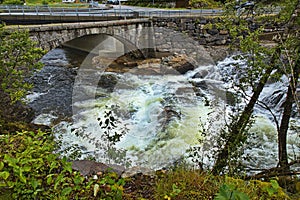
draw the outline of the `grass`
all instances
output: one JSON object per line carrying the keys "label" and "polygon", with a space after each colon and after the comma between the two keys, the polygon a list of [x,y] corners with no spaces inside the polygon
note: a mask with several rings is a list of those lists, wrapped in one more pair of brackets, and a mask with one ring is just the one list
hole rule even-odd
{"label": "grass", "polygon": [[4,190],[5,189],[1,190],[0,188],[0,200],[8,200],[12,199],[12,195],[11,191],[6,189]]}
{"label": "grass", "polygon": [[205,199],[212,199],[217,192],[220,186],[222,179],[221,177],[217,177],[203,172],[192,171],[188,171],[183,169],[178,169],[166,174],[166,176],[158,180],[155,194],[155,199],[163,199],[167,197],[174,199],[200,199],[198,200]]}
{"label": "grass", "polygon": [[220,190],[221,187],[225,185],[227,187],[233,189],[228,193],[242,193],[248,196],[251,200],[272,199],[280,200],[291,199],[278,184],[276,180],[272,180],[268,182],[265,182],[256,180],[246,181],[241,179],[224,176],[214,176],[209,173],[192,170],[181,169],[177,169],[168,173],[167,173],[161,178],[157,182],[154,197],[155,195],[155,199],[167,199],[169,198],[173,200],[201,200],[214,199]]}

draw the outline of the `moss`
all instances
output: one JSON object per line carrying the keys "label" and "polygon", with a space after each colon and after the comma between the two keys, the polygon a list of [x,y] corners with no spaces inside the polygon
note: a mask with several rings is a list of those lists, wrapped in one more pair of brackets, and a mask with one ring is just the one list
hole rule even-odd
{"label": "moss", "polygon": [[246,194],[251,200],[270,199],[282,200],[285,199],[290,199],[288,195],[284,191],[278,184],[276,180],[265,182],[256,180],[246,181],[241,179],[223,176],[214,176],[208,173],[191,170],[181,169],[177,169],[167,173],[161,178],[157,182],[155,193],[155,199],[162,199],[166,197],[171,197],[171,199],[176,199],[180,200],[189,199],[212,199],[217,193],[222,185],[228,185],[232,186],[238,191]]}

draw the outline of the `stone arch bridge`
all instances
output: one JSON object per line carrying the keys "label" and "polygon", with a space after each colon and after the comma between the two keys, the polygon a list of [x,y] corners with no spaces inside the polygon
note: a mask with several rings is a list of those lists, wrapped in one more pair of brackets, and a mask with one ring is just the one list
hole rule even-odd
{"label": "stone arch bridge", "polygon": [[38,46],[46,50],[50,50],[62,45],[81,50],[97,54],[99,53],[94,51],[104,51],[101,55],[105,55],[105,51],[110,52],[119,51],[116,55],[123,55],[129,52],[142,53],[144,57],[152,57],[156,51],[163,52],[167,51],[172,52],[191,54],[197,54],[200,60],[206,60],[207,55],[201,46],[200,50],[196,45],[207,45],[211,46],[226,45],[229,41],[228,33],[221,30],[207,30],[203,27],[206,23],[215,23],[202,17],[178,18],[142,18],[122,20],[85,22],[52,24],[33,25],[21,26],[17,28],[22,29],[28,29],[31,38],[38,43]]}
{"label": "stone arch bridge", "polygon": [[[129,19],[127,20],[104,21],[96,22],[72,23],[37,25],[26,26],[18,29],[28,29],[30,36],[30,38],[38,43],[38,46],[45,50],[51,50],[62,45],[88,52],[96,51],[100,50],[101,46],[105,45],[105,41],[110,42],[109,46],[114,47],[117,52],[121,50],[120,55],[129,52],[135,51],[141,53],[145,57],[149,57],[152,53],[154,49],[154,36],[151,19]],[[79,41],[80,46],[76,45]]]}
{"label": "stone arch bridge", "polygon": [[[28,29],[32,39],[36,41],[40,47],[46,50],[50,50],[62,45],[78,48],[81,50],[91,52],[91,50],[96,51],[110,51],[108,47],[112,48],[116,51],[121,51],[118,55],[137,50],[138,53],[142,53],[144,57],[152,57],[155,51],[183,52],[187,54],[194,54],[203,55],[203,49],[198,50],[197,44],[205,47],[227,45],[232,41],[227,30],[218,29],[216,26],[206,27],[207,24],[215,24],[220,19],[216,18],[194,17],[160,17],[158,18],[142,18],[122,20],[85,22],[53,24],[19,26],[18,29]],[[262,36],[262,40],[272,40],[273,36],[279,33],[282,27],[275,27],[271,26],[266,28]],[[205,60],[206,55],[198,60]],[[81,46],[75,44],[79,42]],[[185,39],[186,35],[189,39]]]}

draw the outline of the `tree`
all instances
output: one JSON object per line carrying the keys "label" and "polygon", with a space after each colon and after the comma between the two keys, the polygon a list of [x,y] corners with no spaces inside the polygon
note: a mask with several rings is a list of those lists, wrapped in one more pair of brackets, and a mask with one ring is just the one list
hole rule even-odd
{"label": "tree", "polygon": [[[293,4],[294,8],[291,10],[293,11],[290,15],[285,33],[286,40],[285,43],[282,43],[283,50],[287,60],[287,66],[283,65],[284,73],[289,79],[289,84],[284,105],[284,108],[278,133],[278,139],[279,161],[278,166],[288,169],[288,161],[287,148],[286,144],[290,118],[291,118],[293,104],[296,99],[296,103],[298,104],[297,99],[296,91],[300,72],[300,57],[299,53],[300,41],[299,37],[300,17],[299,15],[300,11],[300,0],[298,0]],[[299,105],[297,106],[299,114]]]}
{"label": "tree", "polygon": [[[248,61],[248,68],[245,72],[246,76],[242,76],[236,86],[243,95],[248,87],[252,89],[252,95],[243,110],[232,121],[227,127],[224,142],[221,149],[217,152],[215,164],[212,171],[216,175],[227,166],[231,157],[246,141],[248,137],[247,132],[247,127],[249,127],[254,107],[258,102],[259,96],[265,86],[267,81],[272,76],[277,75],[285,75],[290,78],[289,85],[282,114],[280,126],[277,125],[278,129],[279,163],[280,167],[288,166],[288,161],[286,145],[287,132],[292,111],[297,84],[299,76],[299,36],[297,37],[299,26],[299,0],[295,0],[286,5],[292,12],[284,14],[287,26],[284,31],[284,37],[278,45],[271,49],[267,48],[260,44],[259,38],[260,32],[253,26],[260,22],[253,16],[249,19],[249,15],[245,16],[237,15],[233,18],[234,8],[234,2],[229,7],[228,12],[231,16],[227,27],[231,27],[230,32],[233,38],[235,39],[234,44],[246,57]],[[290,67],[285,67],[286,70],[282,70],[284,63],[288,63]],[[293,62],[282,62],[284,58]],[[267,20],[268,16],[262,19]],[[289,56],[283,56],[284,53]],[[275,119],[276,123],[279,120]],[[254,11],[252,14],[256,14]]]}
{"label": "tree", "polygon": [[44,53],[41,49],[36,47],[36,45],[29,37],[29,33],[25,31],[13,31],[6,28],[5,26],[1,25],[0,28],[0,94],[1,100],[0,107],[1,105],[0,118],[8,117],[4,115],[6,115],[12,107],[12,106],[21,101],[28,93],[32,86],[26,81],[36,70],[40,69],[42,65],[38,61]]}

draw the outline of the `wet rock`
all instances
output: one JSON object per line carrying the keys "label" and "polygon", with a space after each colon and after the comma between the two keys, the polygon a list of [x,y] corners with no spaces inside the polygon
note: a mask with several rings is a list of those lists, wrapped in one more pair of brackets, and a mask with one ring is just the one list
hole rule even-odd
{"label": "wet rock", "polygon": [[[132,73],[142,75],[147,75],[170,74],[176,74],[176,72],[181,73],[179,74],[184,74],[188,71],[192,70],[196,67],[189,61],[188,57],[184,54],[175,54],[175,55],[168,56],[160,58],[152,58],[141,60],[135,59],[137,60],[131,60],[133,59],[125,56],[120,57],[113,61],[106,61],[110,63],[104,70],[107,72],[126,73]],[[101,63],[106,63],[105,58],[97,58],[97,57],[93,59],[97,66],[101,68]],[[165,54],[169,55],[169,53]]]}
{"label": "wet rock", "polygon": [[99,82],[98,83],[98,87],[100,87],[107,90],[108,92],[112,92],[113,91],[115,86],[118,82],[118,78],[113,74],[103,74],[100,78]]}
{"label": "wet rock", "polygon": [[198,72],[191,78],[203,78],[207,76],[209,72],[207,70],[203,70]]}
{"label": "wet rock", "polygon": [[208,28],[207,33],[211,35],[215,35],[219,33],[220,32],[216,29],[209,29]]}
{"label": "wet rock", "polygon": [[123,174],[126,169],[126,168],[120,165],[114,164],[107,164],[107,166],[109,166],[113,171],[114,172],[116,173],[120,176]]}
{"label": "wet rock", "polygon": [[209,52],[210,56],[213,58],[214,62],[222,61],[223,60],[231,54],[231,53],[228,46],[206,46],[205,50],[208,52]]}
{"label": "wet rock", "polygon": [[219,33],[221,35],[228,35],[229,34],[228,30],[220,30]]}
{"label": "wet rock", "polygon": [[[32,90],[33,94],[36,93],[36,97],[34,99],[30,99],[29,106],[34,110],[36,115],[39,115],[46,112],[51,111],[56,111],[65,115],[69,117],[72,113],[71,105],[72,103],[72,98],[73,86],[75,78],[77,74],[76,70],[72,68],[52,66],[53,65],[46,65],[41,71],[37,73],[30,79],[30,83],[34,84],[34,88]],[[51,101],[48,100],[51,99]]]}
{"label": "wet rock", "polygon": [[34,111],[29,107],[23,104],[22,102],[18,101],[16,103],[12,104],[9,96],[1,90],[0,91],[0,97],[1,101],[0,106],[1,111],[0,112],[0,118],[5,119],[8,121],[14,121],[29,122],[33,119],[34,115]]}
{"label": "wet rock", "polygon": [[128,62],[124,63],[125,66],[129,68],[132,68],[137,67],[137,62],[131,61],[133,62]]}
{"label": "wet rock", "polygon": [[95,67],[100,68],[104,68],[110,65],[114,60],[113,58],[106,58],[98,56],[95,56],[92,60],[92,65]]}
{"label": "wet rock", "polygon": [[232,106],[234,106],[237,102],[237,98],[235,94],[231,92],[227,91],[226,92],[226,103]]}
{"label": "wet rock", "polygon": [[161,75],[161,73],[156,71],[157,70],[152,69],[148,69],[144,68],[146,69],[137,69],[131,72],[132,73],[139,75]]}
{"label": "wet rock", "polygon": [[123,178],[132,177],[136,175],[142,175],[151,176],[155,176],[155,171],[152,170],[152,169],[144,167],[136,166],[129,168],[124,171],[124,173],[120,176]]}
{"label": "wet rock", "polygon": [[203,90],[208,90],[208,87],[206,81],[193,81],[191,82],[194,87],[201,88]]}
{"label": "wet rock", "polygon": [[192,64],[188,61],[188,57],[186,55],[178,54],[180,55],[175,55],[168,63],[169,67],[170,66],[181,74],[184,74],[189,71],[194,69],[195,68],[193,64]]}
{"label": "wet rock", "polygon": [[120,177],[123,172],[124,172],[125,168],[121,166],[115,165],[108,165],[89,160],[77,160],[72,162],[72,169],[78,171],[84,176],[89,176],[93,175],[98,174],[101,172],[103,173],[108,172],[114,172],[118,174]]}
{"label": "wet rock", "polygon": [[194,66],[190,63],[186,61],[183,61],[178,63],[174,65],[173,64],[173,68],[181,74],[184,74],[189,71],[194,69]]}
{"label": "wet rock", "polygon": [[176,111],[175,108],[174,108],[170,106],[165,106],[163,111],[162,111],[158,117],[158,120],[160,124],[161,130],[162,132],[166,132],[165,131],[167,127],[170,123],[172,121],[177,119],[181,119],[182,115],[183,114],[179,111]]}
{"label": "wet rock", "polygon": [[162,60],[163,59],[157,58],[149,58],[151,59],[146,59],[142,61],[140,61],[139,60],[138,65],[145,65],[156,64],[160,64]]}

